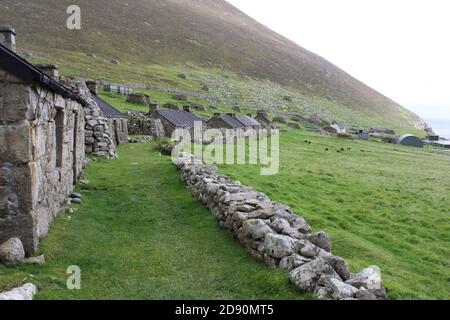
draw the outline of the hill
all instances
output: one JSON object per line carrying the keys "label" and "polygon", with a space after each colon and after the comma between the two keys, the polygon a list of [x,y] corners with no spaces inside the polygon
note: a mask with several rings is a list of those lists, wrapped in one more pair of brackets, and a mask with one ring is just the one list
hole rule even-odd
{"label": "hill", "polygon": [[[249,17],[225,1],[216,0],[136,0],[128,2],[119,0],[78,0],[82,13],[82,30],[72,31],[66,29],[66,8],[73,3],[69,0],[2,0],[0,15],[2,23],[12,24],[17,29],[19,52],[32,52],[32,61],[56,61],[68,75],[90,77],[101,76],[110,81],[134,81],[142,83],[162,84],[166,87],[188,87],[194,91],[200,92],[205,83],[211,88],[211,95],[221,98],[232,96],[231,103],[246,103],[255,108],[262,107],[287,112],[317,113],[328,120],[338,120],[347,124],[378,125],[393,127],[414,127],[422,129],[426,126],[422,119],[349,75],[329,62],[276,33]],[[176,77],[177,72],[187,70],[192,76],[188,85]],[[120,60],[120,65],[110,64],[112,59]]]}

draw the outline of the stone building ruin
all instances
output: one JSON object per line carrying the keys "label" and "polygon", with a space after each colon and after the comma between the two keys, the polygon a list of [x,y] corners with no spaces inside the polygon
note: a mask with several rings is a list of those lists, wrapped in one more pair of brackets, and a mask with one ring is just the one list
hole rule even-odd
{"label": "stone building ruin", "polygon": [[73,190],[74,184],[83,172],[85,155],[84,132],[85,121],[84,110],[88,105],[87,101],[80,97],[45,73],[17,55],[14,51],[15,47],[15,31],[10,27],[0,29],[0,113],[0,244],[12,238],[19,238],[22,242],[27,255],[32,255],[37,248],[40,238],[46,235],[56,215],[67,202],[67,198]]}

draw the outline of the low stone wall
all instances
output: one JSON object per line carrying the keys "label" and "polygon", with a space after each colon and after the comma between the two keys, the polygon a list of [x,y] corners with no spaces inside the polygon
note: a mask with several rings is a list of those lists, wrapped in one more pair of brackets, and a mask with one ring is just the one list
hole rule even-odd
{"label": "low stone wall", "polygon": [[347,262],[342,258],[332,254],[331,240],[327,234],[322,231],[312,233],[310,227],[304,219],[297,215],[287,206],[270,200],[266,195],[240,183],[232,181],[227,177],[218,173],[216,167],[205,165],[188,153],[179,153],[176,164],[180,172],[181,179],[191,190],[194,196],[201,200],[210,210],[223,228],[230,230],[253,257],[275,268],[280,268],[288,272],[290,281],[302,290],[314,292],[315,298],[323,300],[329,299],[340,300],[365,300],[386,299],[386,294],[378,267],[370,267],[357,274],[351,274]]}

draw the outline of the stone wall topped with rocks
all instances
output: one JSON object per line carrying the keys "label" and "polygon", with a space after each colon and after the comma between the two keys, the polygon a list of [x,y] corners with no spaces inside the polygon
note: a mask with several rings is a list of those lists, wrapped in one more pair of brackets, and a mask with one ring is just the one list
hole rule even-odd
{"label": "stone wall topped with rocks", "polygon": [[220,226],[231,231],[242,245],[246,247],[250,255],[272,267],[284,269],[289,275],[289,280],[302,290],[313,292],[316,298],[322,300],[376,300],[386,299],[386,291],[383,285],[378,267],[369,267],[357,274],[351,273],[348,264],[343,258],[333,255],[331,239],[324,231],[312,232],[310,227],[304,219],[297,215],[286,205],[272,201],[264,194],[218,173],[216,167],[205,165],[188,153],[179,153],[176,164],[180,172],[181,179],[191,190],[194,196],[201,200],[210,210],[219,222]]}

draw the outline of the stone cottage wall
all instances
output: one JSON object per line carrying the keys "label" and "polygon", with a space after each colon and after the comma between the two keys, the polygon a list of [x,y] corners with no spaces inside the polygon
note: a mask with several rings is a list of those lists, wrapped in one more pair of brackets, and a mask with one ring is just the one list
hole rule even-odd
{"label": "stone cottage wall", "polygon": [[0,244],[14,237],[20,238],[28,255],[34,254],[40,238],[46,235],[55,217],[67,201],[67,196],[72,192],[74,183],[83,171],[84,161],[84,109],[79,103],[64,98],[43,88],[27,83],[0,69]]}
{"label": "stone cottage wall", "polygon": [[151,136],[155,139],[165,136],[164,129],[160,119],[155,119],[150,117],[147,113],[135,111],[128,111],[126,114],[128,121],[128,133],[131,135],[146,135]]}
{"label": "stone cottage wall", "polygon": [[108,132],[113,139],[115,146],[125,144],[129,143],[128,142],[128,132],[127,119],[125,118],[108,118]]}
{"label": "stone cottage wall", "polygon": [[88,105],[84,106],[85,122],[85,151],[95,156],[113,159],[117,157],[117,154],[115,148],[114,137],[111,135],[107,118],[103,114],[101,110],[93,98],[91,92],[84,81],[73,81],[66,79],[61,79],[62,83],[69,87],[86,101]]}
{"label": "stone cottage wall", "polygon": [[209,209],[222,227],[231,231],[240,242],[248,251],[250,255],[272,267],[282,269],[289,273],[289,279],[302,290],[314,292],[317,299],[356,299],[365,300],[386,299],[386,294],[378,267],[369,267],[357,274],[352,274],[346,261],[342,258],[332,254],[331,238],[323,231],[312,233],[310,227],[304,219],[297,215],[286,205],[271,201],[266,195],[240,183],[232,181],[225,176],[218,174],[216,167],[204,165],[187,153],[180,153],[178,157],[176,163],[180,173],[181,179],[190,189],[195,197],[201,200]]}

